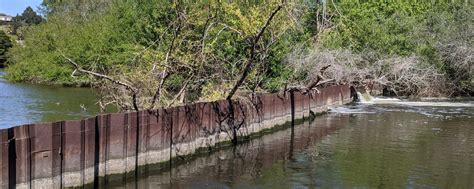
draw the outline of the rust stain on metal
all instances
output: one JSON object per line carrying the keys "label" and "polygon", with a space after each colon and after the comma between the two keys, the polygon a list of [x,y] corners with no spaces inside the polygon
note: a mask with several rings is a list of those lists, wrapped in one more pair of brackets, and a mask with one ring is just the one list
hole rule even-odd
{"label": "rust stain on metal", "polygon": [[[98,179],[104,176],[107,184],[107,175],[131,172],[136,172],[138,166],[169,161],[174,157],[179,157],[192,154],[199,148],[211,148],[219,142],[229,141],[235,131],[237,137],[249,135],[260,130],[291,121],[291,100],[289,91],[278,93],[253,95],[244,100],[232,101],[230,106],[229,101],[223,100],[212,102],[202,102],[184,106],[153,110],[125,113],[106,114],[83,120],[25,125],[8,129],[0,130],[0,188],[28,188],[35,185],[55,188],[79,186],[86,184],[93,183],[95,187],[99,187]],[[310,111],[317,112],[326,110],[328,106],[343,104],[351,101],[351,91],[349,85],[339,85],[325,88],[305,94],[294,92],[294,102],[296,118],[300,119],[309,116]]]}

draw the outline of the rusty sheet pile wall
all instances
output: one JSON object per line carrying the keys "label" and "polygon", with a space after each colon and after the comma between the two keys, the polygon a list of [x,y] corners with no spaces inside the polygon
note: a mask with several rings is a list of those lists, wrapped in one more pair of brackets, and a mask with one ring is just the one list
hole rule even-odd
{"label": "rusty sheet pile wall", "polygon": [[83,120],[24,125],[2,130],[0,130],[0,187],[5,188],[48,188],[48,189],[79,186],[87,184],[97,185],[99,178],[109,175],[128,173],[136,175],[139,166],[168,162],[179,157],[185,157],[203,149],[207,149],[260,132],[260,131],[291,122],[293,105],[296,119],[301,119],[310,115],[310,110],[315,113],[326,111],[329,107],[349,103],[351,99],[349,85],[340,85],[324,88],[305,95],[298,92],[284,93],[263,94],[251,97],[245,100],[231,101],[204,102],[158,110],[99,115],[93,118]]}

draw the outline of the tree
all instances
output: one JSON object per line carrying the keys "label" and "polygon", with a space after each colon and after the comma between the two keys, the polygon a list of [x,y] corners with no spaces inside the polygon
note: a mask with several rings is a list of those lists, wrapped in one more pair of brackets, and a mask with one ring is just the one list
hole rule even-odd
{"label": "tree", "polygon": [[28,25],[36,25],[42,22],[43,20],[43,18],[39,15],[29,6],[24,10],[24,11],[21,16],[22,20],[22,21]]}
{"label": "tree", "polygon": [[[103,104],[117,105],[120,110],[146,109],[192,102],[200,100],[213,100],[226,98],[239,78],[237,95],[242,91],[249,92],[266,90],[266,78],[273,83],[273,88],[278,89],[286,80],[278,69],[284,68],[281,63],[285,55],[298,40],[296,36],[302,36],[298,23],[306,8],[299,3],[284,3],[280,11],[285,13],[276,14],[265,28],[265,32],[259,33],[272,13],[282,4],[279,0],[264,2],[221,2],[216,0],[203,2],[187,3],[152,0],[145,2],[130,1],[101,6],[88,14],[83,11],[95,6],[84,4],[77,6],[69,1],[62,4],[48,5],[55,10],[47,14],[48,21],[27,31],[23,46],[17,46],[11,50],[12,57],[7,76],[10,80],[60,84],[67,85],[96,84],[103,97]],[[81,70],[93,71],[98,74],[81,74]],[[70,74],[75,70],[73,78]],[[243,70],[243,66],[250,69]]]}
{"label": "tree", "polygon": [[[474,93],[474,65],[472,57],[474,53],[472,32],[474,24],[473,4],[466,2],[435,3],[431,1],[373,1],[342,0],[338,1],[327,1],[324,5],[315,7],[314,14],[308,23],[318,41],[309,49],[303,49],[290,56],[289,61],[297,71],[302,71],[295,75],[303,76],[305,81],[316,77],[317,70],[329,63],[333,65],[326,74],[339,81],[361,83],[366,79],[381,84],[398,95],[441,96],[470,95]],[[297,82],[302,80],[298,77]]]}
{"label": "tree", "polygon": [[18,33],[19,28],[24,27],[32,26],[33,25],[37,25],[43,22],[43,18],[39,15],[29,6],[28,6],[21,15],[19,15],[15,16],[12,20],[12,28],[13,26],[12,32],[14,35],[18,35],[21,40],[24,37]]}

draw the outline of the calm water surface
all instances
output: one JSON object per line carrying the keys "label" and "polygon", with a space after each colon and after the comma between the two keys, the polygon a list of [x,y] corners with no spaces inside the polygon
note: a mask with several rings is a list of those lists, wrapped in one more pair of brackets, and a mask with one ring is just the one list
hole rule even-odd
{"label": "calm water surface", "polygon": [[[36,85],[15,83],[11,83],[3,79],[4,73],[0,68],[0,129],[29,123],[58,121],[68,119],[78,119],[89,116],[92,116],[98,113],[98,109],[95,104],[97,97],[92,90],[83,88],[73,88],[55,87],[40,85]],[[81,104],[83,104],[87,111],[81,110]]]}
{"label": "calm water surface", "polygon": [[202,155],[188,162],[172,168],[159,169],[155,166],[149,166],[141,170],[139,177],[107,178],[101,187],[114,188],[287,188],[465,188],[474,189],[474,101],[454,102],[413,102],[401,101],[396,103],[380,104],[362,104],[337,108],[327,115],[317,117],[313,122],[295,126],[293,133],[290,128],[267,135],[236,147]]}

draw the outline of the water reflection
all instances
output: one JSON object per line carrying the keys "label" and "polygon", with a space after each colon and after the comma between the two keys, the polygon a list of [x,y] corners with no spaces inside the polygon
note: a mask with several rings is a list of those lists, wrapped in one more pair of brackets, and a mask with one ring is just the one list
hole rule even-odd
{"label": "water reflection", "polygon": [[292,187],[300,184],[295,180],[293,183],[293,179],[302,178],[299,176],[291,177],[287,177],[289,170],[277,165],[281,163],[286,164],[290,164],[295,171],[294,174],[299,174],[298,169],[305,168],[300,162],[304,161],[300,155],[303,151],[319,141],[324,137],[337,131],[343,125],[347,125],[350,117],[344,116],[329,116],[324,119],[320,119],[321,123],[332,123],[332,125],[326,124],[316,127],[312,124],[307,123],[297,126],[292,134],[290,128],[276,132],[270,135],[266,135],[233,148],[222,150],[208,154],[202,154],[191,161],[181,165],[165,170],[159,169],[155,171],[154,165],[142,170],[138,183],[133,177],[125,178],[113,178],[107,183],[101,183],[105,186],[109,187],[128,188],[138,186],[138,188],[222,188],[234,187],[243,188],[252,186],[256,181],[266,188]]}
{"label": "water reflection", "polygon": [[[0,128],[6,128],[18,125],[39,122],[43,122],[56,121],[68,119],[79,119],[85,117],[92,116],[98,113],[98,108],[95,104],[97,97],[92,90],[83,88],[73,88],[55,87],[40,85],[36,85],[15,83],[11,83],[3,79],[4,74],[0,69]],[[86,111],[81,110],[81,103],[88,110]]]}
{"label": "water reflection", "polygon": [[472,124],[474,120],[464,115],[473,115],[473,109],[464,109],[464,114],[454,114],[446,115],[444,111],[431,107],[421,109],[408,107],[388,106],[380,107],[376,106],[372,108],[385,111],[385,112],[360,117],[352,130],[342,130],[336,141],[330,145],[319,145],[322,147],[327,148],[339,169],[336,169],[345,186],[355,186],[411,188],[428,187],[453,188],[472,188],[474,175],[474,137]]}
{"label": "water reflection", "polygon": [[474,188],[474,131],[473,122],[474,108],[464,107],[460,109],[455,107],[409,107],[398,105],[358,105],[346,108],[350,113],[345,112],[344,109],[336,109],[334,113],[318,117],[312,122],[296,126],[293,131],[289,128],[250,141],[237,147],[201,155],[186,163],[171,168],[167,165],[163,167],[149,166],[139,171],[139,177],[128,176],[110,177],[100,186],[111,188],[313,188],[317,187],[334,188]]}

